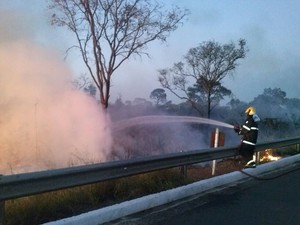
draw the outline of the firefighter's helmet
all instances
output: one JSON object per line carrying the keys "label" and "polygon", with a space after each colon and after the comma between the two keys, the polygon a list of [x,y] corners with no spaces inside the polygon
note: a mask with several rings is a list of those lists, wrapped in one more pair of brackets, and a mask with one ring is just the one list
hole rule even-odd
{"label": "firefighter's helmet", "polygon": [[250,115],[254,115],[256,113],[256,109],[253,107],[248,107],[245,111],[246,114]]}

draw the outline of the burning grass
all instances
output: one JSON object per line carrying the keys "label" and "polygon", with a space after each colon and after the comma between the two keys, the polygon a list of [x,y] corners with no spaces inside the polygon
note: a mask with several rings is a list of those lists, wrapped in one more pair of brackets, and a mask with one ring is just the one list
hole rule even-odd
{"label": "burning grass", "polygon": [[274,153],[272,149],[268,149],[262,152],[261,153],[260,162],[263,162],[276,161],[278,160],[283,157],[280,156],[275,154]]}

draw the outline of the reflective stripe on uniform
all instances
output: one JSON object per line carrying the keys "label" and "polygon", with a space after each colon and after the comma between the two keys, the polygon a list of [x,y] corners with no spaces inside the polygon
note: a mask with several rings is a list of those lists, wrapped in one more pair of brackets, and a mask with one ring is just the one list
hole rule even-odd
{"label": "reflective stripe on uniform", "polygon": [[255,143],[249,142],[250,141],[243,140],[242,142],[246,144],[253,145],[255,146]]}
{"label": "reflective stripe on uniform", "polygon": [[256,127],[251,127],[251,130],[260,130]]}
{"label": "reflective stripe on uniform", "polygon": [[244,128],[249,131],[252,129],[248,127],[249,126],[243,125],[243,129]]}

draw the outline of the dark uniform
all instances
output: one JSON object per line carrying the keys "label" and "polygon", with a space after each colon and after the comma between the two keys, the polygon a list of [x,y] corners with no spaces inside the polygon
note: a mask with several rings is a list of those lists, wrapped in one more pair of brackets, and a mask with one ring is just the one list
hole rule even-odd
{"label": "dark uniform", "polygon": [[[243,158],[246,164],[246,167],[255,167],[256,165],[254,159],[253,161],[253,156],[258,135],[258,126],[256,122],[253,117],[253,114],[256,112],[254,108],[250,107],[249,107],[246,111],[247,115],[247,119],[241,127],[235,128],[235,130],[239,135],[243,135],[239,149],[239,153]],[[252,110],[254,111],[254,112],[251,113],[251,111]],[[250,110],[248,109],[251,108]]]}

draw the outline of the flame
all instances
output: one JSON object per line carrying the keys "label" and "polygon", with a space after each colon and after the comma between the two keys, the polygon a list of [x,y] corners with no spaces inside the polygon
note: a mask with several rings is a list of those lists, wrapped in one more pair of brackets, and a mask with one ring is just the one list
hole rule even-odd
{"label": "flame", "polygon": [[263,154],[263,155],[260,160],[261,162],[276,161],[282,158],[279,156],[273,156],[272,153],[272,149],[267,149],[261,153]]}

